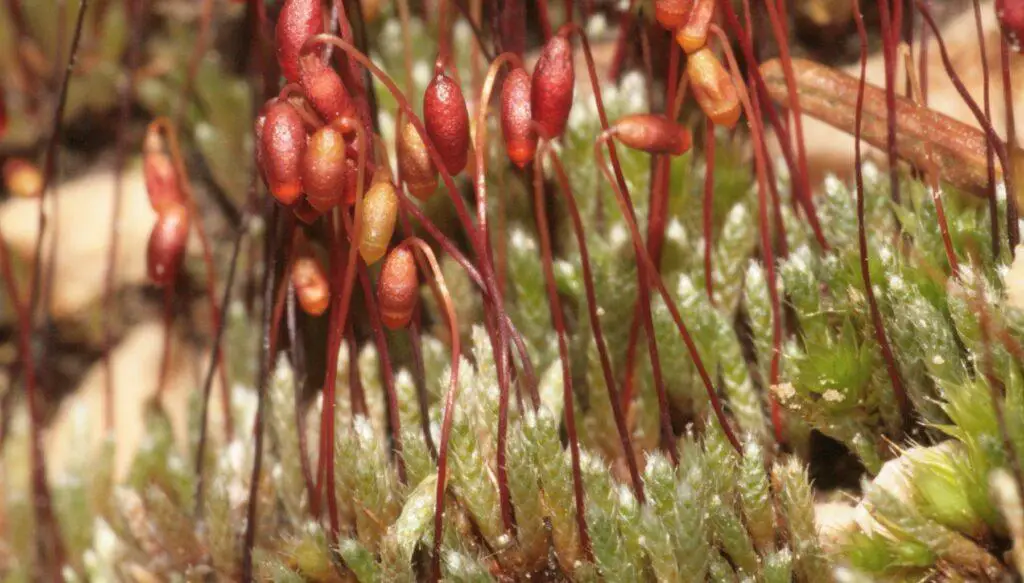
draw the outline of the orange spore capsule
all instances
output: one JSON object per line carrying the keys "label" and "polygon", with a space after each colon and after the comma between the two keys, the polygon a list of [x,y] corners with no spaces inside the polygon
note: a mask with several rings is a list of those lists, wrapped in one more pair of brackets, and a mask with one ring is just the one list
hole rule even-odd
{"label": "orange spore capsule", "polygon": [[738,120],[741,112],[737,91],[729,75],[719,61],[708,48],[702,48],[687,59],[687,74],[690,80],[690,86],[698,103],[705,114],[709,118],[717,125],[732,128]]}
{"label": "orange spore capsule", "polygon": [[559,34],[552,37],[545,45],[535,67],[531,84],[531,111],[534,119],[541,127],[544,137],[550,139],[560,136],[564,131],[573,102],[575,78],[571,44],[566,35]]}
{"label": "orange spore capsule", "polygon": [[330,299],[330,287],[324,271],[319,262],[312,254],[307,252],[296,257],[292,266],[290,280],[295,289],[296,296],[301,309],[306,313],[312,316],[318,316],[324,313],[329,305]]}
{"label": "orange spore capsule", "polygon": [[655,18],[660,25],[666,29],[671,31],[681,26],[685,23],[693,4],[693,0],[655,0],[654,5],[654,10]]}
{"label": "orange spore capsule", "polygon": [[19,158],[10,158],[4,162],[2,171],[5,187],[12,196],[19,198],[35,198],[40,196],[43,186],[43,176],[37,167],[27,160]]}
{"label": "orange spore capsule", "polygon": [[448,172],[454,176],[464,169],[468,159],[470,136],[470,127],[468,111],[463,94],[457,83],[439,69],[424,93],[423,110],[423,119],[426,133],[441,157]]}
{"label": "orange spore capsule", "polygon": [[166,207],[158,217],[150,236],[147,247],[147,272],[150,279],[158,285],[162,286],[172,283],[176,277],[182,263],[188,239],[190,224],[188,210],[181,204],[171,204]]}
{"label": "orange spore capsule", "polygon": [[680,155],[689,150],[692,144],[692,137],[689,131],[681,125],[671,121],[663,115],[647,114],[631,114],[618,119],[613,126],[617,139],[627,147],[643,151],[652,154],[667,154],[675,156]]}
{"label": "orange spore capsule", "polygon": [[260,146],[263,150],[264,174],[271,193],[282,204],[289,205],[295,202],[302,193],[301,177],[303,160],[307,145],[307,137],[301,116],[292,106],[284,102],[274,102],[267,110],[265,123],[260,138]]}
{"label": "orange spore capsule", "polygon": [[157,214],[161,214],[170,205],[184,204],[184,200],[176,171],[170,157],[165,150],[164,140],[160,135],[158,130],[150,129],[144,138],[143,153],[143,175],[148,197],[152,208]]}
{"label": "orange spore capsule", "polygon": [[432,161],[425,145],[412,123],[406,122],[397,137],[397,142],[396,146],[399,169],[407,188],[412,195],[422,200],[426,200],[436,191],[439,182],[437,170]]}
{"label": "orange spore capsule", "polygon": [[524,69],[518,68],[510,73],[504,82],[501,94],[501,127],[507,153],[512,162],[521,168],[526,166],[535,156],[538,138],[532,126],[531,93],[531,79]]}
{"label": "orange spore capsule", "polygon": [[398,198],[393,184],[388,179],[373,182],[365,197],[362,209],[362,229],[360,234],[359,251],[364,261],[369,265],[374,263],[384,256],[386,252],[395,228],[398,206]]}
{"label": "orange spore capsule", "polygon": [[705,46],[710,26],[715,10],[715,0],[696,0],[685,22],[676,32],[675,38],[680,47],[688,54],[692,54]]}
{"label": "orange spore capsule", "polygon": [[413,252],[404,246],[399,246],[392,250],[387,256],[383,264],[378,285],[378,297],[382,322],[390,329],[397,329],[405,327],[410,320],[418,298],[418,279]]}
{"label": "orange spore capsule", "polygon": [[306,195],[306,199],[313,208],[321,212],[325,212],[339,203],[342,198],[348,169],[346,163],[346,144],[342,133],[328,125],[314,132],[309,141],[302,164],[302,184]]}
{"label": "orange spore capsule", "polygon": [[321,117],[329,123],[343,116],[350,117],[355,115],[355,105],[343,84],[341,77],[331,68],[320,60],[319,56],[311,54],[303,58],[300,74],[302,87],[306,98]]}
{"label": "orange spore capsule", "polygon": [[296,83],[300,81],[299,55],[304,44],[310,37],[323,32],[324,28],[321,0],[286,0],[280,12],[275,31],[276,37],[277,57],[282,73],[288,81]]}

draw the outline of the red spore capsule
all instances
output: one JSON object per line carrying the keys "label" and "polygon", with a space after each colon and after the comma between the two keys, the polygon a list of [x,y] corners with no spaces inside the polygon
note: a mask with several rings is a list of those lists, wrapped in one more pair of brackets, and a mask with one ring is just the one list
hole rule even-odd
{"label": "red spore capsule", "polygon": [[290,205],[302,194],[302,185],[301,181],[302,165],[307,143],[307,137],[301,116],[293,107],[284,102],[275,102],[267,109],[265,122],[260,139],[260,145],[263,149],[264,175],[271,193],[281,204]]}
{"label": "red spore capsule", "polygon": [[654,5],[655,18],[661,26],[670,31],[682,26],[685,22],[693,4],[693,0],[655,0]]}
{"label": "red spore capsule", "polygon": [[544,137],[551,139],[561,135],[564,131],[573,102],[575,78],[571,44],[565,35],[559,34],[552,37],[545,45],[534,69],[531,86],[531,109],[534,120],[541,126]]}
{"label": "red spore capsule", "polygon": [[329,126],[325,126],[314,133],[309,141],[302,164],[302,183],[308,203],[318,211],[325,212],[340,202],[345,186],[347,168],[346,161],[346,145],[343,134]]}
{"label": "red spore capsule", "polygon": [[143,174],[148,197],[152,208],[158,214],[162,214],[169,205],[178,205],[183,204],[184,200],[180,187],[178,176],[173,164],[164,147],[164,141],[158,130],[150,129],[144,138],[143,153]]}
{"label": "red spore capsule", "polygon": [[323,17],[321,7],[321,0],[286,0],[280,12],[276,28],[276,35],[277,57],[282,73],[289,82],[300,82],[299,55],[304,44],[310,37],[323,32]]}
{"label": "red spore capsule", "polygon": [[438,184],[438,175],[425,144],[412,123],[407,122],[398,134],[396,148],[399,167],[403,179],[410,193],[422,200],[426,200],[436,191]]}
{"label": "red spore capsule", "polygon": [[158,217],[150,236],[147,247],[147,270],[149,278],[158,285],[162,286],[172,283],[176,277],[182,263],[188,239],[190,222],[187,209],[183,205],[173,204],[166,207]]}
{"label": "red spore capsule", "polygon": [[468,158],[470,135],[470,127],[467,107],[462,91],[452,79],[439,70],[424,93],[423,112],[424,125],[428,136],[443,160],[446,168],[450,174],[456,175],[465,168]]}
{"label": "red spore capsule", "polygon": [[413,252],[404,246],[398,246],[387,255],[383,264],[378,285],[378,298],[380,306],[380,314],[384,325],[391,329],[403,328],[409,323],[418,298],[418,280]]}
{"label": "red spore capsule", "polygon": [[1024,53],[1024,18],[1024,0],[996,0],[995,5],[995,10],[1003,33],[1006,37],[1007,41],[1016,51]]}
{"label": "red spore capsule", "polygon": [[690,132],[683,126],[671,121],[663,115],[645,114],[626,115],[615,122],[614,127],[617,139],[627,147],[643,151],[652,154],[667,154],[675,156],[680,155],[689,150],[692,144],[692,138]]}
{"label": "red spore capsule", "polygon": [[538,138],[532,126],[531,92],[531,79],[524,69],[518,68],[509,74],[503,85],[501,95],[501,127],[508,157],[518,166],[523,168],[533,159],[536,152]]}
{"label": "red spore capsule", "polygon": [[302,60],[301,77],[301,83],[306,98],[321,117],[329,123],[343,116],[350,117],[355,116],[355,106],[350,96],[344,86],[341,78],[334,70],[320,60],[319,55],[310,55]]}

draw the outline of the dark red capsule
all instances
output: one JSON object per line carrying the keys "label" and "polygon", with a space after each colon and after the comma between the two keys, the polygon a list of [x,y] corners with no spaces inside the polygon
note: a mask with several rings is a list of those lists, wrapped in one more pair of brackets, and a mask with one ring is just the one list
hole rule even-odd
{"label": "dark red capsule", "polygon": [[1016,51],[1024,53],[1024,0],[996,0],[995,5],[995,9],[1002,31],[1008,42]]}
{"label": "dark red capsule", "polygon": [[321,0],[286,0],[280,12],[275,31],[276,35],[277,57],[283,75],[290,82],[300,82],[299,55],[304,44],[311,37],[324,31],[323,18],[321,6]]}
{"label": "dark red capsule", "polygon": [[385,326],[391,329],[403,328],[409,323],[418,298],[418,279],[413,252],[404,246],[399,246],[392,250],[384,260],[378,285],[378,297],[381,319]]}
{"label": "dark red capsule", "polygon": [[344,86],[341,78],[332,68],[322,62],[318,56],[310,55],[303,59],[301,71],[301,84],[306,98],[321,117],[328,123],[342,117],[353,117],[355,113],[355,106],[350,96]]}
{"label": "dark red capsule", "polygon": [[615,135],[620,142],[630,148],[639,150],[652,154],[667,154],[675,156],[680,155],[689,150],[692,144],[692,138],[690,132],[683,126],[671,121],[663,115],[647,114],[640,113],[625,116],[614,122]]}
{"label": "dark red capsule", "polygon": [[306,199],[313,208],[321,212],[325,212],[340,202],[346,183],[346,145],[343,134],[330,126],[325,126],[315,132],[309,141],[302,165],[302,184],[306,195]]}
{"label": "dark red capsule", "polygon": [[537,147],[538,138],[532,126],[531,92],[531,79],[524,69],[518,68],[509,74],[503,85],[501,95],[501,124],[504,141],[509,158],[519,167],[524,167],[534,158]]}
{"label": "dark red capsule", "polygon": [[265,122],[260,138],[260,146],[263,150],[263,169],[265,178],[271,193],[281,204],[290,205],[302,194],[302,185],[301,181],[302,165],[307,143],[307,137],[301,116],[292,106],[284,102],[275,102],[267,109]]}
{"label": "dark red capsule", "polygon": [[147,247],[147,272],[150,279],[155,283],[162,286],[172,283],[176,277],[183,260],[188,239],[190,222],[187,209],[183,205],[175,204],[165,208],[163,213],[159,215],[151,233]]}
{"label": "dark red capsule", "polygon": [[572,47],[566,35],[559,34],[552,37],[545,45],[535,67],[532,79],[531,94],[531,109],[534,119],[541,127],[544,137],[551,139],[561,135],[564,131],[573,102],[575,80]]}
{"label": "dark red capsule", "polygon": [[425,129],[430,140],[440,155],[448,172],[454,176],[465,168],[468,159],[470,135],[470,127],[467,106],[462,92],[457,83],[439,70],[424,93],[423,118]]}

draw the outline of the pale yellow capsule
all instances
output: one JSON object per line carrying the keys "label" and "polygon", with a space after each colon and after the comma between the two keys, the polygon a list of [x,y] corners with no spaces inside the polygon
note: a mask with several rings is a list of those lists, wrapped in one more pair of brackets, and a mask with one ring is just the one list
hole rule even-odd
{"label": "pale yellow capsule", "polygon": [[360,235],[359,250],[364,261],[369,265],[379,260],[386,253],[395,228],[398,206],[398,200],[394,185],[389,181],[378,181],[371,185],[365,196],[362,211],[362,230]]}

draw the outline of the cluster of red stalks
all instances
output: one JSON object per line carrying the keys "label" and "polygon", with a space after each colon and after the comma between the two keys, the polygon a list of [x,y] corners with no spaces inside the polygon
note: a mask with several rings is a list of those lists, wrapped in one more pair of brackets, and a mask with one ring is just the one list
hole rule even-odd
{"label": "cluster of red stalks", "polygon": [[[305,476],[313,517],[327,520],[333,537],[340,527],[333,479],[337,359],[345,337],[354,346],[350,317],[355,284],[359,284],[384,374],[392,448],[399,478],[405,480],[397,396],[383,328],[409,329],[418,377],[423,376],[420,348],[419,272],[426,274],[451,327],[451,368],[439,443],[436,449],[424,414],[423,434],[436,459],[438,472],[430,579],[439,577],[449,438],[457,404],[460,345],[456,314],[432,246],[411,234],[413,219],[464,269],[484,297],[485,327],[492,343],[500,391],[496,472],[503,525],[514,536],[515,522],[505,461],[509,406],[513,387],[524,405],[538,408],[537,379],[520,334],[504,309],[504,266],[492,249],[487,225],[486,128],[492,93],[500,81],[500,123],[506,152],[515,166],[532,175],[545,281],[564,379],[564,420],[571,456],[577,523],[584,557],[593,559],[585,514],[566,326],[555,281],[545,195],[554,189],[566,204],[579,248],[589,319],[633,491],[644,502],[643,484],[626,420],[631,401],[640,329],[645,333],[659,406],[662,447],[675,464],[678,457],[650,309],[652,287],[663,299],[695,365],[722,430],[739,453],[741,449],[708,371],[657,268],[666,225],[670,159],[691,149],[691,133],[677,122],[688,89],[705,115],[704,266],[709,301],[715,302],[711,256],[715,126],[732,129],[743,115],[750,131],[759,210],[760,249],[767,274],[773,325],[768,386],[778,383],[784,323],[775,280],[775,255],[786,253],[777,185],[768,155],[767,118],[792,177],[793,199],[823,250],[829,250],[811,197],[801,119],[808,65],[789,57],[786,2],[743,3],[742,22],[731,1],[655,0],[655,19],[672,37],[664,112],[630,115],[610,123],[604,110],[598,75],[586,36],[572,20],[572,3],[567,3],[568,23],[552,33],[544,0],[539,0],[545,43],[532,74],[522,64],[522,27],[508,26],[508,9],[501,12],[493,40],[510,50],[492,59],[476,100],[475,136],[450,47],[449,2],[442,2],[440,52],[419,116],[395,82],[356,47],[352,24],[359,19],[334,0],[327,20],[320,0],[285,0],[276,20],[275,48],[284,86],[261,107],[255,125],[257,168],[275,202],[264,207],[268,226],[255,458],[251,495],[260,481],[265,383],[277,353],[286,299],[294,298],[305,313],[329,319],[318,462]],[[584,54],[602,128],[594,140],[594,158],[610,185],[628,227],[637,261],[638,295],[620,388],[603,334],[582,220],[565,170],[552,144],[562,136],[575,98],[574,37]],[[939,179],[957,181],[956,169],[942,168],[942,144],[930,141],[927,153],[914,155],[902,141],[901,114],[942,129],[953,127],[924,108],[928,85],[907,67],[912,98],[897,96],[895,74],[904,20],[903,3],[878,0],[886,69],[884,116],[865,117],[865,88],[866,34],[858,6],[854,11],[864,57],[854,107],[857,142],[857,204],[863,277],[875,330],[904,419],[912,415],[872,291],[867,259],[859,137],[888,151],[894,198],[898,198],[898,159],[907,161],[928,178],[953,275],[959,274],[939,197]],[[203,247],[216,343],[204,395],[197,503],[202,504],[202,464],[209,388],[214,369],[221,370],[225,419],[229,425],[227,385],[219,347],[224,325],[216,297],[212,253],[169,120],[157,120],[147,131],[143,148],[146,187],[157,218],[146,254],[150,278],[165,289],[167,323],[170,327],[174,286],[193,226]],[[915,0],[916,9],[935,36],[952,79],[985,130],[980,141],[987,154],[987,197],[993,204],[997,157],[1010,195],[1007,229],[1011,250],[1017,240],[1011,156],[1017,156],[1007,60],[1011,44],[1024,28],[1024,3],[1010,0],[996,2],[1004,29],[1003,69],[1009,140],[1001,141],[988,121],[988,91],[983,112],[959,82],[926,2]],[[0,240],[2,274],[18,317],[20,355],[33,419],[33,469],[40,539],[52,541],[50,556],[61,562],[59,537],[46,494],[31,345],[35,301],[21,302],[5,247]],[[646,241],[641,232],[616,150],[616,143],[651,154],[655,161]],[[404,192],[423,200],[435,195],[441,182],[470,244],[466,255]],[[372,82],[380,82],[398,103],[397,174],[376,129]],[[758,68],[751,12],[766,11],[780,58]],[[251,496],[245,543],[244,576],[251,578],[256,496]],[[257,46],[263,46],[267,19],[263,2],[250,1]],[[832,82],[839,98],[850,95],[850,78],[826,69],[810,76]],[[464,172],[472,183],[477,216],[472,217],[453,178]],[[60,125],[56,123],[41,191],[50,181]],[[785,441],[784,420],[774,400],[770,411],[777,440]],[[809,99],[810,114],[828,121],[829,107]],[[275,85],[273,63],[263,62],[265,91]],[[228,299],[239,249],[237,240],[223,300]],[[475,19],[476,55],[488,54]],[[384,258],[375,288],[367,267]],[[547,161],[558,187],[546,187],[543,166]],[[354,382],[352,409],[367,411]],[[747,69],[740,68],[732,43],[741,49]],[[993,220],[993,251],[999,253],[997,225]],[[425,393],[419,390],[421,412],[427,409]],[[142,10],[130,1],[134,21]],[[399,1],[404,22],[409,8]],[[54,117],[60,121],[63,98]],[[294,345],[294,320],[288,322]]]}

